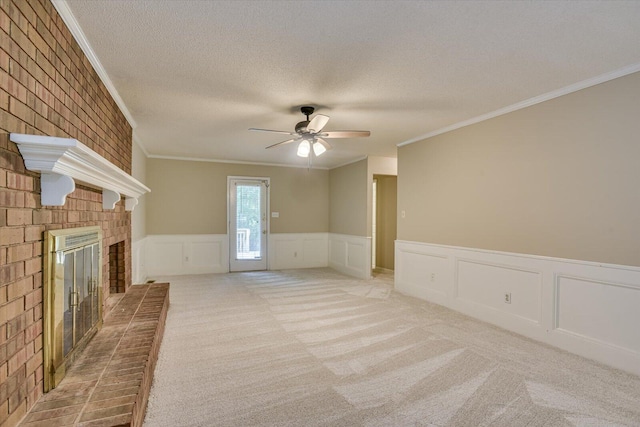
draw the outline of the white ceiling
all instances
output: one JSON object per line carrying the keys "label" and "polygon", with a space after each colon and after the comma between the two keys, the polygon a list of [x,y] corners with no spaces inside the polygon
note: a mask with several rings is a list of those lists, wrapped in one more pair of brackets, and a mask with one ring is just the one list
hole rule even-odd
{"label": "white ceiling", "polygon": [[68,7],[137,126],[133,133],[150,156],[161,156],[303,165],[292,144],[269,150],[263,147],[288,138],[282,135],[247,131],[252,127],[292,131],[296,123],[304,118],[296,107],[307,104],[317,106],[317,112],[332,116],[325,130],[371,130],[371,138],[331,140],[334,149],[314,161],[316,166],[331,167],[369,155],[395,157],[397,145],[494,111],[581,82],[618,71],[640,70],[640,1],[319,1],[69,0],[56,2]]}

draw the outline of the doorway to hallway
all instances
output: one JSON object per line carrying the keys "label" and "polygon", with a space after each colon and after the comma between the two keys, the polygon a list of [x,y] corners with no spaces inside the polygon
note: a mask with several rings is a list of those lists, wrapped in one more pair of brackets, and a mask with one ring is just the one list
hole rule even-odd
{"label": "doorway to hallway", "polygon": [[373,175],[372,200],[372,271],[381,271],[392,272],[395,267],[395,261],[394,257],[397,223],[397,176],[389,175]]}

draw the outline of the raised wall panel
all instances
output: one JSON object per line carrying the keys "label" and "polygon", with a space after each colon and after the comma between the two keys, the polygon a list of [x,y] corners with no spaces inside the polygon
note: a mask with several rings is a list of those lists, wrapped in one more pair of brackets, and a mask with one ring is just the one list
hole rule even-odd
{"label": "raised wall panel", "polygon": [[146,237],[132,242],[132,284],[141,284],[145,283],[147,279],[146,262],[146,244],[147,240]]}
{"label": "raised wall panel", "polygon": [[195,241],[190,243],[190,251],[189,249],[190,256],[188,260],[192,269],[197,270],[201,269],[204,273],[209,272],[213,269],[218,269],[221,267],[222,253],[221,242],[215,241]]}
{"label": "raised wall panel", "polygon": [[[508,266],[468,260],[457,260],[457,285],[455,291],[456,297],[466,301],[504,312],[536,322],[540,322],[541,286],[541,276],[539,272],[525,270]],[[505,293],[510,295],[510,303],[505,302]]]}
{"label": "raised wall panel", "polygon": [[274,270],[284,269],[305,268],[324,267],[328,266],[328,240],[327,233],[278,233],[269,235],[269,249],[268,253],[269,263],[269,269]]}
{"label": "raised wall panel", "polygon": [[329,256],[330,260],[330,264],[346,265],[346,258],[347,248],[344,240],[330,239],[329,243],[330,247],[330,252]]}
{"label": "raised wall panel", "polygon": [[322,235],[317,237],[307,237],[303,239],[302,243],[304,262],[304,268],[315,267],[328,267],[328,233],[316,233]]}
{"label": "raised wall panel", "polygon": [[367,237],[329,233],[329,266],[332,268],[345,274],[359,278],[369,278],[371,275],[371,238]]}
{"label": "raised wall panel", "polygon": [[358,269],[360,270],[364,269],[365,265],[364,258],[365,260],[365,245],[360,242],[355,243],[353,242],[346,242],[347,250],[347,260],[346,265],[350,268]]}
{"label": "raised wall panel", "polygon": [[170,241],[152,241],[148,251],[148,268],[151,275],[166,275],[181,274],[183,264],[184,252],[184,247],[182,242]]}
{"label": "raised wall panel", "polygon": [[273,242],[272,245],[273,250],[269,252],[269,257],[271,261],[271,269],[277,269],[296,268],[294,267],[298,262],[298,257],[302,258],[302,252],[300,242],[298,239],[280,239]]}
{"label": "raised wall panel", "polygon": [[196,274],[228,272],[228,246],[227,235],[151,235],[146,237],[146,257],[147,275],[151,278],[158,276]]}
{"label": "raised wall panel", "polygon": [[[437,255],[409,250],[404,250],[401,256],[396,255],[396,289],[401,292],[412,296],[437,302],[441,302],[447,297],[446,278],[449,262],[449,258],[443,254]],[[398,269],[398,262],[402,262],[402,267]]]}
{"label": "raised wall panel", "polygon": [[640,285],[633,286],[559,275],[556,282],[556,328],[590,339],[596,340],[608,345],[617,346],[640,353]]}

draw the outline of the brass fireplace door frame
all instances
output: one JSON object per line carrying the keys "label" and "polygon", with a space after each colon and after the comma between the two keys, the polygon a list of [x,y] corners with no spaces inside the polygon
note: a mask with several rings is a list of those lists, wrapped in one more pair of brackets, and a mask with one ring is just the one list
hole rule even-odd
{"label": "brass fireplace door frame", "polygon": [[[102,268],[103,260],[102,231],[100,227],[95,226],[57,230],[52,230],[45,233],[45,246],[43,300],[44,304],[43,321],[44,391],[47,392],[56,387],[65,375],[66,371],[88,342],[102,326],[102,306],[103,302],[102,287]],[[73,291],[69,296],[67,304],[74,318],[72,332],[75,336],[76,318],[75,308],[78,304],[76,253],[97,244],[97,277],[94,277],[93,263],[89,279],[86,278],[83,265],[83,281],[82,285],[87,286],[87,292],[92,303],[96,291],[98,295],[97,302],[98,319],[73,346],[65,357],[64,353],[64,344],[65,280],[64,276],[65,266],[65,254],[73,253],[74,260],[73,273]],[[72,342],[77,339],[72,335]]]}

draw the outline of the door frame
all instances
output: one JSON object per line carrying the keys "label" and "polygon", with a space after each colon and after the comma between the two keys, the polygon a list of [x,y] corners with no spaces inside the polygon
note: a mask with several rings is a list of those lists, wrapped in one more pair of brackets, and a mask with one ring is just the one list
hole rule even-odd
{"label": "door frame", "polygon": [[[264,252],[265,270],[269,270],[269,264],[268,259],[269,253],[268,249],[269,245],[268,244],[270,232],[270,177],[242,176],[227,176],[227,236],[228,258],[228,268],[230,272],[235,271],[241,271],[243,270],[231,270],[232,257],[231,230],[230,231],[231,215],[231,182],[235,180],[260,181],[264,183],[266,188],[265,201],[265,229],[266,233],[264,235]],[[261,271],[248,269],[243,271]]]}

